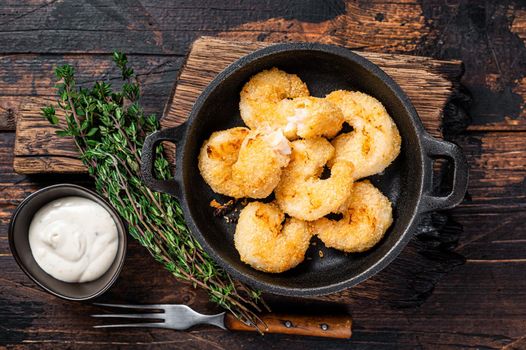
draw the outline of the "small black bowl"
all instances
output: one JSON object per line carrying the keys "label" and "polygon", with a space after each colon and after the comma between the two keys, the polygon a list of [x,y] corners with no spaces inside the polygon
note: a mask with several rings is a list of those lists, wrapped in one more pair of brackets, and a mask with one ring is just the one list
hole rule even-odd
{"label": "small black bowl", "polygon": [[[117,278],[122,268],[125,259],[127,242],[126,228],[116,211],[100,196],[94,192],[77,185],[69,184],[59,184],[44,188],[32,194],[22,201],[13,214],[9,228],[9,242],[11,251],[20,268],[38,285],[51,294],[67,300],[80,301],[91,299],[100,295],[110,288]],[[42,270],[33,257],[28,240],[29,227],[35,213],[46,204],[54,200],[69,196],[78,196],[92,200],[104,207],[112,217],[116,224],[119,238],[117,253],[114,261],[106,273],[94,281],[81,283],[69,283],[58,280]]]}

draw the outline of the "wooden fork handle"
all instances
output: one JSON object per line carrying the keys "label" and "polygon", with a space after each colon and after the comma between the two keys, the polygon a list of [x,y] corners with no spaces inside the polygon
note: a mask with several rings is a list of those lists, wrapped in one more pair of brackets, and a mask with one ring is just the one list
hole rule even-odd
{"label": "wooden fork handle", "polygon": [[[270,313],[259,316],[266,325],[260,325],[260,329],[265,333],[275,333],[297,335],[347,339],[351,337],[352,320],[350,316],[314,316],[292,315],[278,314]],[[231,314],[227,313],[225,316],[225,325],[229,330],[236,331],[257,331],[255,328],[240,321]]]}

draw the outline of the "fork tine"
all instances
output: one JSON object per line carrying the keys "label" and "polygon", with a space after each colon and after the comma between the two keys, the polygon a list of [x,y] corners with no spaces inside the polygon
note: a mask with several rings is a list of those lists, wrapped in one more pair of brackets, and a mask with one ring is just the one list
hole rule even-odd
{"label": "fork tine", "polygon": [[99,328],[97,329],[108,328],[129,328],[140,327],[161,328],[167,328],[165,323],[163,322],[159,322],[157,323],[141,323],[121,324],[97,325],[93,326],[93,328]]}
{"label": "fork tine", "polygon": [[94,314],[90,315],[91,317],[98,318],[123,318],[142,319],[159,319],[164,320],[164,313],[139,313],[135,314],[129,313],[131,314]]}
{"label": "fork tine", "polygon": [[151,309],[157,309],[164,310],[167,306],[168,305],[160,304],[151,304],[141,305],[121,304],[100,303],[93,303],[93,305],[105,307],[123,308],[134,309],[142,309],[146,310]]}

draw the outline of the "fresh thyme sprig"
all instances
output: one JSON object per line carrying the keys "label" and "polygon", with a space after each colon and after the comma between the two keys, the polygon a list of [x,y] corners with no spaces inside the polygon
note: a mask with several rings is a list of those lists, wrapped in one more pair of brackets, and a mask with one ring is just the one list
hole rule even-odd
{"label": "fresh thyme sprig", "polygon": [[[139,103],[140,91],[133,69],[129,67],[126,56],[116,52],[113,56],[114,61],[121,71],[123,82],[122,91],[114,91],[109,83],[97,81],[91,89],[76,86],[73,69],[69,64],[56,68],[55,73],[58,80],[58,108],[63,111],[65,126],[57,131],[57,135],[73,137],[79,150],[82,161],[87,165],[90,175],[94,178],[97,191],[106,197],[127,223],[129,233],[143,245],[157,261],[161,263],[176,277],[208,292],[211,300],[230,311],[240,319],[254,325],[259,324],[257,314],[260,310],[259,304],[266,308],[259,292],[239,282],[234,282],[227,273],[215,263],[192,236],[185,224],[181,207],[173,197],[152,191],[143,184],[139,175],[141,151],[145,137],[159,128],[158,119],[153,115],[145,115]],[[168,162],[160,146],[156,151],[157,155],[154,166],[157,175],[164,180],[171,176]],[[42,114],[54,125],[59,125],[59,119],[53,106],[42,107]]]}

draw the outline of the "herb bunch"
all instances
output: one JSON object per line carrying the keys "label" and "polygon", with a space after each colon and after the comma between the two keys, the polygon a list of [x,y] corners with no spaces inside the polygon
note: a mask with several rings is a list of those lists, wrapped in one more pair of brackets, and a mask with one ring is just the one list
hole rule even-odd
{"label": "herb bunch", "polygon": [[[108,200],[127,223],[129,233],[145,247],[154,258],[179,279],[206,290],[211,300],[234,314],[238,318],[255,326],[258,322],[257,312],[261,311],[258,305],[265,305],[258,292],[239,282],[234,282],[228,274],[215,263],[192,236],[185,224],[181,207],[174,197],[152,191],[144,185],[140,178],[141,151],[145,137],[160,127],[155,115],[145,115],[139,103],[140,89],[133,69],[129,67],[126,55],[115,52],[112,59],[120,69],[124,83],[121,91],[114,91],[108,82],[96,82],[91,89],[76,86],[73,67],[66,65],[56,68],[55,73],[59,81],[57,85],[59,98],[58,107],[64,120],[57,135],[73,137],[80,152],[80,156],[95,181],[96,190]],[[157,177],[167,179],[171,177],[169,164],[161,147],[157,147],[154,167]],[[42,108],[44,117],[54,125],[59,125],[59,118],[53,105]]]}

